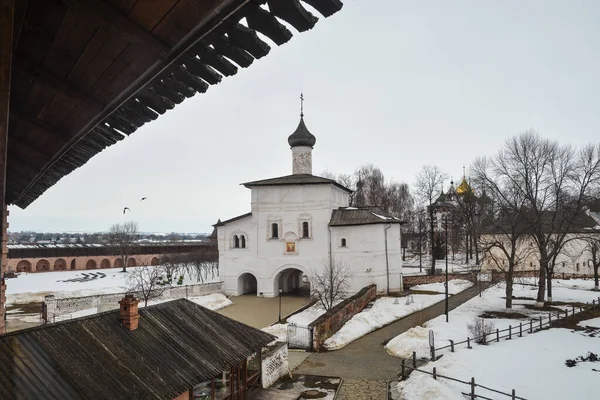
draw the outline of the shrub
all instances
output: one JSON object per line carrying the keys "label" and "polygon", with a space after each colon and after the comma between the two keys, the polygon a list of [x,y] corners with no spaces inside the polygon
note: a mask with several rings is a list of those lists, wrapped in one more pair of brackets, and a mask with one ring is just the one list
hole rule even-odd
{"label": "shrub", "polygon": [[473,337],[475,342],[479,344],[487,344],[487,336],[493,333],[495,329],[495,324],[492,322],[482,318],[476,316],[472,324],[467,324],[467,328],[469,332],[469,335]]}

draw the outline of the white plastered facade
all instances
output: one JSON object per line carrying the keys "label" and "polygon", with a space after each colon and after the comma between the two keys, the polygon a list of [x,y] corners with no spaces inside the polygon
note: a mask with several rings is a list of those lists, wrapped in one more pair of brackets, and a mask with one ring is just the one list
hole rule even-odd
{"label": "white plastered facade", "polygon": [[[331,262],[348,268],[351,275],[350,292],[355,293],[367,285],[376,284],[379,291],[399,291],[402,285],[401,231],[399,221],[395,219],[392,223],[383,222],[363,225],[329,226],[333,210],[349,206],[349,191],[333,183],[317,184],[293,184],[265,186],[251,186],[251,214],[217,225],[220,272],[226,294],[235,295],[256,291],[257,296],[273,297],[278,295],[280,289],[285,293],[306,285],[311,274],[324,268]],[[311,147],[299,146],[292,149],[294,174],[309,174],[312,169]],[[276,235],[272,232],[276,223]]]}

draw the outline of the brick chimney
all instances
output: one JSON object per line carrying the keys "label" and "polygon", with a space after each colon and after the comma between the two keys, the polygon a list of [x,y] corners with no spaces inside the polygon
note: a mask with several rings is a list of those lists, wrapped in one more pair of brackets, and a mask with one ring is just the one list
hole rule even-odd
{"label": "brick chimney", "polygon": [[138,312],[138,306],[139,300],[135,298],[132,294],[128,294],[119,302],[120,306],[120,311],[119,318],[122,322],[122,325],[131,331],[137,330],[138,326],[139,315]]}

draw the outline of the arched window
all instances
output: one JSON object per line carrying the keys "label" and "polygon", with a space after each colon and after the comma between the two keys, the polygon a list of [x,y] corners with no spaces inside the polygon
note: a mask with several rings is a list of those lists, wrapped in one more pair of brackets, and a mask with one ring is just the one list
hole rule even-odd
{"label": "arched window", "polygon": [[238,236],[236,235],[234,235],[234,248],[239,248],[240,246],[240,241]]}
{"label": "arched window", "polygon": [[241,240],[241,248],[246,248],[246,240],[244,235],[242,235],[240,236]]}
{"label": "arched window", "polygon": [[341,241],[341,247],[346,247],[347,245],[346,238],[342,238]]}
{"label": "arched window", "polygon": [[278,225],[277,223],[272,223],[271,226],[271,238],[277,238],[279,237],[278,232],[279,234]]}
{"label": "arched window", "polygon": [[308,238],[310,237],[309,232],[309,223],[305,221],[305,222],[302,223],[302,237],[304,238]]}

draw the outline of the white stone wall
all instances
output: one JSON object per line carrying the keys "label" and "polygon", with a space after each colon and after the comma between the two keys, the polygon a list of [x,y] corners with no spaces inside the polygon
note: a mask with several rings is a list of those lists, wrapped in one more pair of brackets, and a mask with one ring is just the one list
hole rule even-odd
{"label": "white stone wall", "polygon": [[[578,239],[576,234],[569,234],[565,239],[566,243],[556,260],[555,273],[557,276],[563,273],[571,275],[573,274],[588,275],[593,274],[593,269],[588,261],[591,259],[591,254],[586,248],[586,243],[583,239]],[[539,270],[540,266],[539,261],[539,254],[535,245],[532,239],[528,239],[520,242],[516,253],[518,262],[516,270]],[[501,250],[495,248],[490,252],[484,254],[482,269],[486,270],[495,269],[502,270],[508,267],[508,260]],[[492,242],[494,239],[489,235],[483,235],[481,239],[484,242]],[[505,240],[502,235],[498,235],[497,240]]]}
{"label": "white stone wall", "polygon": [[[98,307],[103,310],[110,309],[110,305],[115,305],[118,309],[118,302],[124,297],[126,293],[116,293],[112,294],[108,294],[78,297],[56,299],[52,294],[45,297],[45,301],[49,320],[51,323],[53,315],[58,315],[69,314],[78,311]],[[158,299],[175,299],[202,296],[214,293],[218,293],[222,292],[223,282],[210,283],[180,286],[174,286],[166,290]]]}
{"label": "white stone wall", "polygon": [[[270,297],[278,294],[280,273],[290,269],[296,269],[308,276],[314,271],[319,271],[329,263],[330,242],[332,260],[347,265],[353,277],[350,292],[354,293],[370,284],[376,284],[381,292],[387,289],[387,267],[389,267],[389,290],[398,290],[401,285],[402,264],[401,259],[400,224],[392,224],[387,232],[388,260],[386,266],[385,239],[385,229],[390,224],[376,224],[329,228],[332,210],[349,204],[348,193],[334,185],[298,185],[292,186],[252,187],[251,216],[227,224],[218,228],[220,275],[224,282],[225,294],[237,295],[245,292],[239,276],[249,273],[257,279],[257,294]],[[246,248],[233,248],[233,235],[246,235]],[[309,238],[302,238],[302,222],[309,222]],[[279,228],[279,238],[272,238],[271,226],[275,222]],[[294,243],[296,251],[291,253],[286,251],[287,242]],[[347,238],[347,248],[341,248],[341,237]]]}
{"label": "white stone wall", "polygon": [[[399,224],[374,224],[367,225],[332,227],[332,254],[333,262],[347,266],[353,278],[351,292],[354,293],[371,284],[377,285],[378,291],[382,292],[387,290],[389,272],[389,285],[390,291],[397,291],[401,289],[402,255],[400,237],[401,233]],[[387,233],[387,264],[386,262],[385,233],[388,226]],[[342,238],[346,239],[346,247],[342,246]]]}
{"label": "white stone wall", "polygon": [[312,174],[312,148],[309,146],[297,146],[292,148],[292,168],[293,174]]}
{"label": "white stone wall", "polygon": [[288,373],[289,369],[288,358],[288,349],[286,343],[277,342],[277,343],[264,349],[262,355],[262,370],[261,379],[263,388],[267,388],[273,384],[281,377]]}

